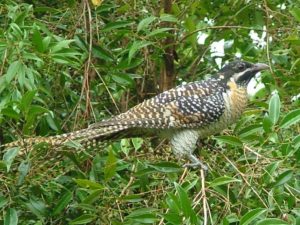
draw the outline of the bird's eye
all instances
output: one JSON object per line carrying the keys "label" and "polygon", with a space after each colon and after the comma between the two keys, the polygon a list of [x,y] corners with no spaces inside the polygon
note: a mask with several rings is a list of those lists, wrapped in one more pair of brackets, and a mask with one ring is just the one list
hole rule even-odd
{"label": "bird's eye", "polygon": [[244,70],[245,69],[245,65],[242,63],[241,63],[237,65],[238,70]]}

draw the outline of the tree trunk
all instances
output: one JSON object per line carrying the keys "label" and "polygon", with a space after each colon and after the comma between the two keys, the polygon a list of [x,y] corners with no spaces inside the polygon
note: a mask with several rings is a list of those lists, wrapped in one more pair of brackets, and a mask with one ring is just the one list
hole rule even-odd
{"label": "tree trunk", "polygon": [[[173,37],[174,32],[172,31],[168,31],[173,35],[170,37],[168,37],[163,41],[162,46],[165,46],[163,58],[163,64],[161,68],[160,81],[160,90],[161,92],[167,90],[168,90],[175,86],[176,74],[175,75],[174,60],[174,51],[175,53],[174,46],[174,35]],[[172,4],[172,0],[162,0],[162,4],[164,9],[164,13],[171,14]],[[170,22],[164,22],[163,24],[162,22],[162,27],[172,27],[172,23]]]}

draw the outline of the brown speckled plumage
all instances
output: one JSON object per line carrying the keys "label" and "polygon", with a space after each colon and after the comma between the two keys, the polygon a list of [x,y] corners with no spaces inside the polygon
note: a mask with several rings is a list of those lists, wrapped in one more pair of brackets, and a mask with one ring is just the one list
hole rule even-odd
{"label": "brown speckled plumage", "polygon": [[46,142],[52,146],[60,146],[71,140],[75,140],[80,143],[93,143],[97,140],[102,140],[120,137],[140,136],[150,131],[154,133],[168,133],[170,137],[173,151],[176,156],[190,159],[192,162],[189,166],[202,166],[202,168],[207,168],[193,154],[198,139],[220,132],[238,119],[244,110],[247,104],[247,94],[246,87],[251,78],[259,71],[267,68],[266,64],[253,64],[246,62],[239,61],[230,63],[209,79],[184,84],[170,90],[164,92],[132,108],[126,112],[106,120],[93,124],[85,129],[65,134],[49,137],[39,137],[22,140],[7,144],[6,147],[17,146],[26,146],[30,148],[34,144],[42,142]]}

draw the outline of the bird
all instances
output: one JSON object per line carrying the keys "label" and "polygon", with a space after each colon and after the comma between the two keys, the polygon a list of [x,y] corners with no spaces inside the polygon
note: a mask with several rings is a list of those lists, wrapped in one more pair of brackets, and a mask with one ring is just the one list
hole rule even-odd
{"label": "bird", "polygon": [[36,144],[45,142],[51,146],[56,147],[62,146],[69,141],[75,141],[90,147],[97,142],[110,139],[125,138],[141,136],[156,135],[167,136],[170,140],[171,149],[176,157],[180,159],[184,159],[190,161],[183,166],[196,168],[199,167],[204,170],[208,169],[205,163],[200,160],[194,153],[199,139],[204,139],[211,135],[220,133],[238,120],[246,108],[248,101],[247,86],[251,79],[259,72],[263,70],[267,70],[269,66],[263,63],[253,63],[240,60],[236,60],[227,64],[217,72],[211,76],[203,80],[186,83],[169,90],[163,92],[151,98],[144,101],[125,112],[102,121],[92,124],[86,128],[73,132],[47,137],[35,137],[8,143],[3,147],[14,147],[18,146],[30,148]]}

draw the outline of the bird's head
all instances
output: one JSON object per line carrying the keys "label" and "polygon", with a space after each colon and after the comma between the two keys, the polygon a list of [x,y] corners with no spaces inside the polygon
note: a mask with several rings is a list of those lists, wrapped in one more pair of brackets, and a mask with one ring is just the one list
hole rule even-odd
{"label": "bird's head", "polygon": [[249,82],[255,75],[257,73],[263,70],[269,69],[268,65],[262,63],[258,63],[254,64],[248,62],[242,61],[234,61],[224,66],[219,72],[219,76],[225,80],[226,82],[233,79],[235,83],[241,86],[247,86]]}

